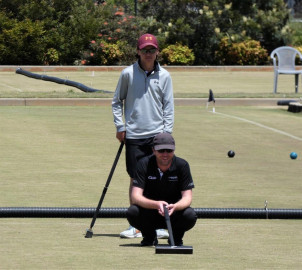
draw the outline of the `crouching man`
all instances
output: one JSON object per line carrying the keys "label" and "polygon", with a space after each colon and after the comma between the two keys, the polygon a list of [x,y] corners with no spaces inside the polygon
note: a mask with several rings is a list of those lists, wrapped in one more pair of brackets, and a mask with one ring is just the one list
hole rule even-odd
{"label": "crouching man", "polygon": [[160,133],[154,137],[153,146],[153,155],[143,158],[138,162],[137,169],[133,182],[133,189],[131,193],[131,201],[134,203],[128,209],[126,215],[130,224],[142,232],[143,239],[140,246],[154,246],[158,244],[156,233],[156,229],[167,228],[164,216],[164,205],[168,210],[171,222],[174,240],[176,246],[182,246],[185,232],[193,228],[197,220],[197,216],[193,208],[190,207],[192,200],[192,190],[194,187],[189,165],[185,160],[174,155],[175,147],[175,142],[173,137],[168,133]]}

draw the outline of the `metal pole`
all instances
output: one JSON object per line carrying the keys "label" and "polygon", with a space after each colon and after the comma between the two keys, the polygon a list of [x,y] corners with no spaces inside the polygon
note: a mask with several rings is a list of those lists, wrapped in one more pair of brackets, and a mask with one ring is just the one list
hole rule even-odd
{"label": "metal pole", "polygon": [[137,0],[134,0],[134,4],[135,16],[137,16]]}

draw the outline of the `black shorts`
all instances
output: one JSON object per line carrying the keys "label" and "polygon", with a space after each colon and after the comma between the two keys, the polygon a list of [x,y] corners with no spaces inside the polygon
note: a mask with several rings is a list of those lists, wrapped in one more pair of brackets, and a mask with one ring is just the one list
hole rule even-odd
{"label": "black shorts", "polygon": [[126,147],[126,166],[127,172],[131,178],[134,178],[136,170],[136,168],[138,160],[153,153],[152,149],[153,145],[153,140],[154,136],[146,139],[126,139],[125,145]]}

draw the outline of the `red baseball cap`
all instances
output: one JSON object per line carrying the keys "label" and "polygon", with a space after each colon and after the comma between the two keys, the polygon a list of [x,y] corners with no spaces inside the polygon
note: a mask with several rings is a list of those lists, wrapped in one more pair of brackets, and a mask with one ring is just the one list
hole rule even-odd
{"label": "red baseball cap", "polygon": [[157,50],[158,48],[158,43],[156,37],[154,35],[150,34],[147,33],[147,34],[142,35],[138,40],[138,41],[137,45],[138,49],[142,49],[147,46],[152,46],[156,48]]}

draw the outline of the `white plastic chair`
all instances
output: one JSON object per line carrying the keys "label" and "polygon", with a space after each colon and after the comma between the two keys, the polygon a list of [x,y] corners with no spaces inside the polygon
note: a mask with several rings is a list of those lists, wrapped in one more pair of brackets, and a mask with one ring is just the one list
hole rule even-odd
{"label": "white plastic chair", "polygon": [[302,62],[302,55],[297,49],[287,46],[283,46],[277,48],[273,50],[270,56],[273,61],[274,67],[274,93],[277,93],[278,75],[281,74],[291,75],[295,75],[295,93],[298,93],[299,78],[299,74],[302,74],[302,70],[300,70],[296,69],[296,67],[295,62],[297,54],[300,59]]}

